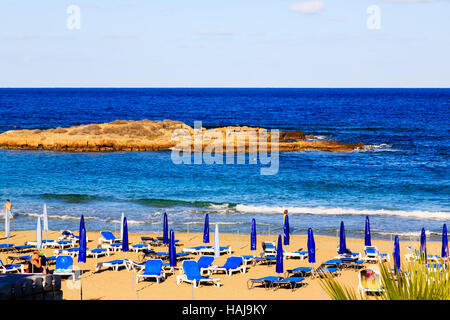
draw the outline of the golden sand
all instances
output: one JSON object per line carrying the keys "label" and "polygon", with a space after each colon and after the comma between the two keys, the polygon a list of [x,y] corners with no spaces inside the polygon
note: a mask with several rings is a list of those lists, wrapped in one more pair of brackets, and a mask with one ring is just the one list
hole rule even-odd
{"label": "golden sand", "polygon": [[[177,285],[176,280],[177,271],[159,284],[152,280],[142,281],[136,284],[135,277],[136,273],[123,268],[118,271],[107,269],[95,273],[95,263],[126,258],[137,261],[138,254],[133,251],[126,252],[113,252],[110,257],[103,257],[96,259],[88,257],[86,264],[78,264],[74,258],[74,265],[80,267],[84,272],[82,279],[83,299],[102,300],[118,299],[122,300],[135,299],[161,299],[166,300],[179,299],[212,300],[217,299],[226,300],[267,299],[271,300],[330,299],[323,291],[318,279],[306,278],[307,286],[301,287],[293,291],[289,289],[267,290],[262,287],[256,287],[250,290],[246,287],[249,278],[258,278],[271,275],[276,276],[274,264],[250,266],[245,273],[234,273],[231,277],[221,273],[210,276],[221,280],[222,287],[205,285],[192,289],[192,285],[185,283]],[[259,235],[257,239],[258,243],[258,250],[252,252],[249,245],[250,239],[249,235],[220,234],[220,246],[231,245],[234,255],[252,254],[260,255],[262,241],[270,241],[277,242],[277,236]],[[316,250],[316,268],[320,263],[335,257],[338,243],[336,237],[322,236],[315,236]],[[202,233],[176,233],[175,236],[182,245],[176,247],[177,252],[181,252],[182,248],[202,245]],[[35,240],[35,231],[13,231],[9,242],[15,245],[22,245],[27,240]],[[62,285],[63,299],[80,299],[80,291],[71,280],[64,280]],[[352,269],[344,269],[338,279],[347,285],[357,289],[358,283],[358,273]],[[283,248],[289,252],[301,249],[306,250],[307,235],[291,235],[291,244]],[[378,247],[381,252],[390,254],[392,262],[393,241],[372,240],[372,244]],[[364,239],[347,238],[347,247],[354,252],[363,252]],[[301,266],[309,266],[307,260],[291,259],[284,259],[284,270],[291,269]],[[99,232],[88,232],[88,249],[94,249],[98,244]],[[401,263],[405,263],[404,254],[409,253],[407,246],[412,244],[418,248],[418,244],[407,241],[400,241]],[[144,235],[156,237],[160,234],[129,234],[129,240],[131,244],[140,243],[140,237]],[[440,242],[427,242],[429,254],[438,254],[440,249]],[[48,239],[56,240],[60,235],[60,231],[48,231]],[[214,264],[222,266],[229,255],[222,255]],[[55,249],[48,248],[41,251],[46,255],[50,257]],[[1,252],[0,257],[5,264],[8,253]],[[156,251],[167,251],[167,247],[155,247]],[[6,243],[5,239],[1,239],[0,243]],[[199,256],[192,256],[197,260]],[[55,269],[53,264],[50,269]]]}

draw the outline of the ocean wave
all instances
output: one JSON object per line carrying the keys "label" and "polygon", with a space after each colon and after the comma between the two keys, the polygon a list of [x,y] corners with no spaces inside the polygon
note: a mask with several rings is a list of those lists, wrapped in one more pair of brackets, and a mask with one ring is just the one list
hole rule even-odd
{"label": "ocean wave", "polygon": [[368,209],[360,209],[342,208],[338,207],[334,208],[318,207],[289,207],[267,206],[256,206],[239,204],[235,207],[237,211],[247,213],[266,213],[281,214],[286,208],[290,214],[307,214],[330,215],[383,215],[381,216],[392,215],[407,218],[434,219],[439,220],[450,220],[450,212],[446,211],[424,211],[416,210],[412,211],[402,210],[394,210],[380,209],[376,210]]}
{"label": "ocean wave", "polygon": [[[414,232],[387,232],[375,231],[371,231],[373,235],[374,234],[375,234],[387,236],[391,235],[394,236],[396,235],[400,237],[411,237],[418,238],[421,236],[421,232],[420,231]],[[426,229],[425,234],[428,236],[441,236],[442,234],[443,233],[437,232],[435,232],[427,230]]]}
{"label": "ocean wave", "polygon": [[170,199],[148,198],[142,199],[134,199],[130,200],[130,201],[153,207],[164,207],[183,206],[187,206],[203,208],[211,208],[215,209],[234,208],[237,204],[229,203],[222,203],[206,201],[199,201],[193,200],[195,201],[181,200]]}
{"label": "ocean wave", "polygon": [[[48,219],[67,220],[71,220],[78,221],[80,220],[80,216],[60,215],[49,215],[51,214],[47,215]],[[15,215],[20,215],[29,217],[33,217],[38,218],[36,217],[41,217],[44,215],[37,213],[15,213]],[[86,220],[89,220],[98,219],[98,217],[94,216],[84,216],[85,221]]]}
{"label": "ocean wave", "polygon": [[106,200],[109,198],[104,197],[86,194],[59,194],[45,193],[40,196],[40,198],[44,199],[55,200],[59,200],[68,203],[85,203],[93,201],[97,201]]}

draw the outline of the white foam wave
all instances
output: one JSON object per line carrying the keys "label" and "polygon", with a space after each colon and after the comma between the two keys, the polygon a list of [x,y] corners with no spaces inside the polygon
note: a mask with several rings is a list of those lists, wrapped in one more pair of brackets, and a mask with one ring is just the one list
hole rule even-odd
{"label": "white foam wave", "polygon": [[[47,215],[48,219],[68,220],[76,220],[76,221],[80,220],[80,216],[60,215]],[[44,216],[42,214],[34,213],[14,213],[18,215],[22,215],[30,217],[40,217]],[[84,216],[85,221],[86,220],[91,220],[96,219],[99,217],[91,216]]]}
{"label": "white foam wave", "polygon": [[384,215],[397,216],[405,218],[435,219],[438,220],[450,220],[450,212],[446,211],[425,211],[415,210],[411,211],[403,210],[389,210],[381,209],[377,210],[365,209],[338,208],[315,207],[289,207],[267,206],[256,206],[239,204],[235,207],[237,211],[248,213],[263,213],[282,214],[286,208],[290,214],[306,214],[329,215]]}

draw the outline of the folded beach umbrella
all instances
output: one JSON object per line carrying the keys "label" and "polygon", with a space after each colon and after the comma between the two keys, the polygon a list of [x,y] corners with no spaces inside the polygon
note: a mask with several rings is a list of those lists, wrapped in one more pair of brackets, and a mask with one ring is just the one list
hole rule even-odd
{"label": "folded beach umbrella", "polygon": [[400,253],[399,240],[398,236],[395,236],[394,245],[394,250],[393,254],[394,260],[394,271],[396,275],[397,273],[397,272],[401,273],[400,258]]}
{"label": "folded beach umbrella", "polygon": [[79,247],[78,262],[85,263],[86,261],[86,250],[87,252],[86,243],[86,232],[84,220],[84,215],[81,215],[79,233]]}
{"label": "folded beach umbrella", "polygon": [[290,231],[289,230],[289,219],[287,214],[285,215],[284,224],[284,230],[283,228],[284,234],[284,245],[289,245],[289,239],[290,241],[289,235]]}
{"label": "folded beach umbrella", "polygon": [[121,216],[120,229],[120,238],[122,242],[123,240],[123,230],[124,220],[125,216],[123,212],[122,212]]}
{"label": "folded beach umbrella", "polygon": [[345,254],[347,249],[346,246],[345,230],[344,223],[345,222],[341,221],[340,228],[340,241],[338,254]]}
{"label": "folded beach umbrella", "polygon": [[256,226],[256,222],[254,218],[252,219],[251,236],[251,244],[250,249],[252,250],[256,250],[257,244]]}
{"label": "folded beach umbrella", "polygon": [[217,222],[215,225],[214,242],[214,257],[216,258],[220,257],[220,251],[219,234],[219,230]]}
{"label": "folded beach umbrella", "polygon": [[312,229],[310,227],[308,230],[308,238],[307,242],[308,252],[308,259],[309,263],[314,263],[316,262],[315,255],[315,243]]}
{"label": "folded beach umbrella", "polygon": [[366,216],[365,225],[365,246],[371,246],[371,240],[370,227],[370,223],[369,218],[370,217]]}
{"label": "folded beach umbrella", "polygon": [[163,223],[163,242],[164,244],[168,244],[168,225],[167,216],[166,212],[164,212]]}
{"label": "folded beach umbrella", "polygon": [[122,251],[126,252],[127,251],[129,250],[128,235],[127,219],[128,218],[124,217],[122,227],[123,232],[122,239]]}
{"label": "folded beach umbrella", "polygon": [[426,241],[426,235],[425,230],[423,227],[421,231],[420,242],[420,250],[421,260],[425,261],[426,263],[427,258]]}
{"label": "folded beach umbrella", "polygon": [[44,202],[43,213],[43,229],[44,231],[48,231],[49,230],[48,226],[48,222],[47,207],[45,203]]}
{"label": "folded beach umbrella", "polygon": [[280,274],[283,273],[283,251],[282,240],[281,235],[279,235],[278,240],[277,250],[276,261],[276,273]]}
{"label": "folded beach umbrella", "polygon": [[203,243],[208,243],[210,242],[209,235],[209,216],[210,215],[206,214],[205,219],[204,226]]}
{"label": "folded beach umbrella", "polygon": [[42,235],[41,220],[39,216],[37,219],[36,236],[36,247],[39,249],[43,248],[42,247]]}
{"label": "folded beach umbrella", "polygon": [[442,240],[442,249],[441,256],[442,258],[450,256],[449,255],[448,239],[447,232],[447,228],[446,224],[443,225]]}
{"label": "folded beach umbrella", "polygon": [[169,266],[172,267],[176,267],[177,263],[176,252],[175,242],[174,235],[174,231],[170,229],[169,251]]}
{"label": "folded beach umbrella", "polygon": [[10,214],[8,209],[6,209],[5,212],[5,237],[9,239],[8,240],[9,242],[10,232]]}

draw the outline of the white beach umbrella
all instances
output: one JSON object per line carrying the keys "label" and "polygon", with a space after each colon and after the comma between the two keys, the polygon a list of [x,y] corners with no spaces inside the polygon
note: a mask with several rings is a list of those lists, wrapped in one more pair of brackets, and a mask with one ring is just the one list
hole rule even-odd
{"label": "white beach umbrella", "polygon": [[42,235],[41,220],[39,216],[37,220],[36,235],[36,247],[39,249],[43,248],[42,247]]}
{"label": "white beach umbrella", "polygon": [[9,241],[10,233],[10,213],[8,209],[5,209],[5,236]]}
{"label": "white beach umbrella", "polygon": [[123,240],[123,231],[124,219],[125,217],[123,211],[121,216],[120,231],[120,238],[122,242]]}
{"label": "white beach umbrella", "polygon": [[43,213],[43,229],[44,231],[48,231],[48,224],[47,207],[45,203],[44,202]]}
{"label": "white beach umbrella", "polygon": [[214,257],[216,258],[220,257],[220,251],[219,234],[219,230],[217,222],[215,225],[214,242]]}

